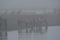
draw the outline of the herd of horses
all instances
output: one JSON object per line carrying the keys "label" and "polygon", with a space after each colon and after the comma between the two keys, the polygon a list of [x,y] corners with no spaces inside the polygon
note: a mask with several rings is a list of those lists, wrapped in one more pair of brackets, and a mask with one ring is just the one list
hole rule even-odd
{"label": "herd of horses", "polygon": [[[21,31],[22,31],[23,29],[26,29],[27,34],[28,32],[32,32],[34,30],[34,32],[42,32],[43,29],[42,28],[44,26],[47,31],[47,21],[45,17],[40,15],[20,15],[20,16],[19,15],[17,19],[18,21],[17,21],[17,24],[18,24],[18,29]],[[30,29],[30,30],[29,29]],[[29,30],[29,31],[28,31]]]}

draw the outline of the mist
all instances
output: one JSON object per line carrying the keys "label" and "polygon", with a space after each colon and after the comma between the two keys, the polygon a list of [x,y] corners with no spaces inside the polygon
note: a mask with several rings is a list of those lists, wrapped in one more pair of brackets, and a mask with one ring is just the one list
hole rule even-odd
{"label": "mist", "polygon": [[9,8],[7,9],[11,8],[10,9],[14,8],[12,9],[16,8],[15,9],[17,8],[20,9],[18,8],[23,9],[34,9],[47,8],[60,8],[60,4],[59,6],[60,2],[60,0],[0,0],[0,8]]}

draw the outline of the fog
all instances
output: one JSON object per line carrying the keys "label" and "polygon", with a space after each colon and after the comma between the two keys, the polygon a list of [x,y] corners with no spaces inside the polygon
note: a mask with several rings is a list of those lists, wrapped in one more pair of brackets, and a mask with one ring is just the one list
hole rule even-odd
{"label": "fog", "polygon": [[[4,8],[11,9],[37,9],[37,10],[41,8],[47,9],[45,8],[49,9],[47,8],[51,9],[56,8],[57,9],[58,8],[59,10],[60,6],[60,0],[0,0],[0,9],[6,9]],[[51,40],[60,40],[60,34],[59,36],[60,32],[60,28],[59,27],[57,28],[49,28],[48,31],[48,35],[47,33],[48,37],[48,40],[50,39]],[[8,29],[9,30],[16,30],[17,28],[16,20],[16,16],[10,15],[11,16],[7,15],[9,16],[5,16],[3,17],[7,18],[8,22],[7,21],[8,25],[7,23]],[[56,24],[60,25],[60,21],[59,23],[60,19],[60,14],[55,14],[57,15],[53,14],[54,15],[47,14],[48,16],[47,15],[48,19],[48,24],[50,25],[58,25]],[[11,31],[13,32],[8,32],[8,40],[18,40],[18,32],[17,31],[15,32]],[[59,16],[58,17],[58,15],[59,15]],[[56,26],[56,27],[57,27],[58,26]]]}
{"label": "fog", "polygon": [[60,2],[60,0],[0,0],[0,8],[9,8],[7,9],[11,8],[9,9],[15,8],[19,8],[17,9],[21,8],[20,9],[22,8],[27,9],[34,9],[47,8],[60,8],[60,4],[59,6]]}

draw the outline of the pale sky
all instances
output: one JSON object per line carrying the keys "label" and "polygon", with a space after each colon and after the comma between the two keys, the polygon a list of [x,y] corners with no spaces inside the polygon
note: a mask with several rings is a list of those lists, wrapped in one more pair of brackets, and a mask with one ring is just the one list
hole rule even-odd
{"label": "pale sky", "polygon": [[38,8],[36,9],[41,8],[59,8],[60,7],[59,3],[60,5],[60,0],[0,0],[0,8]]}

